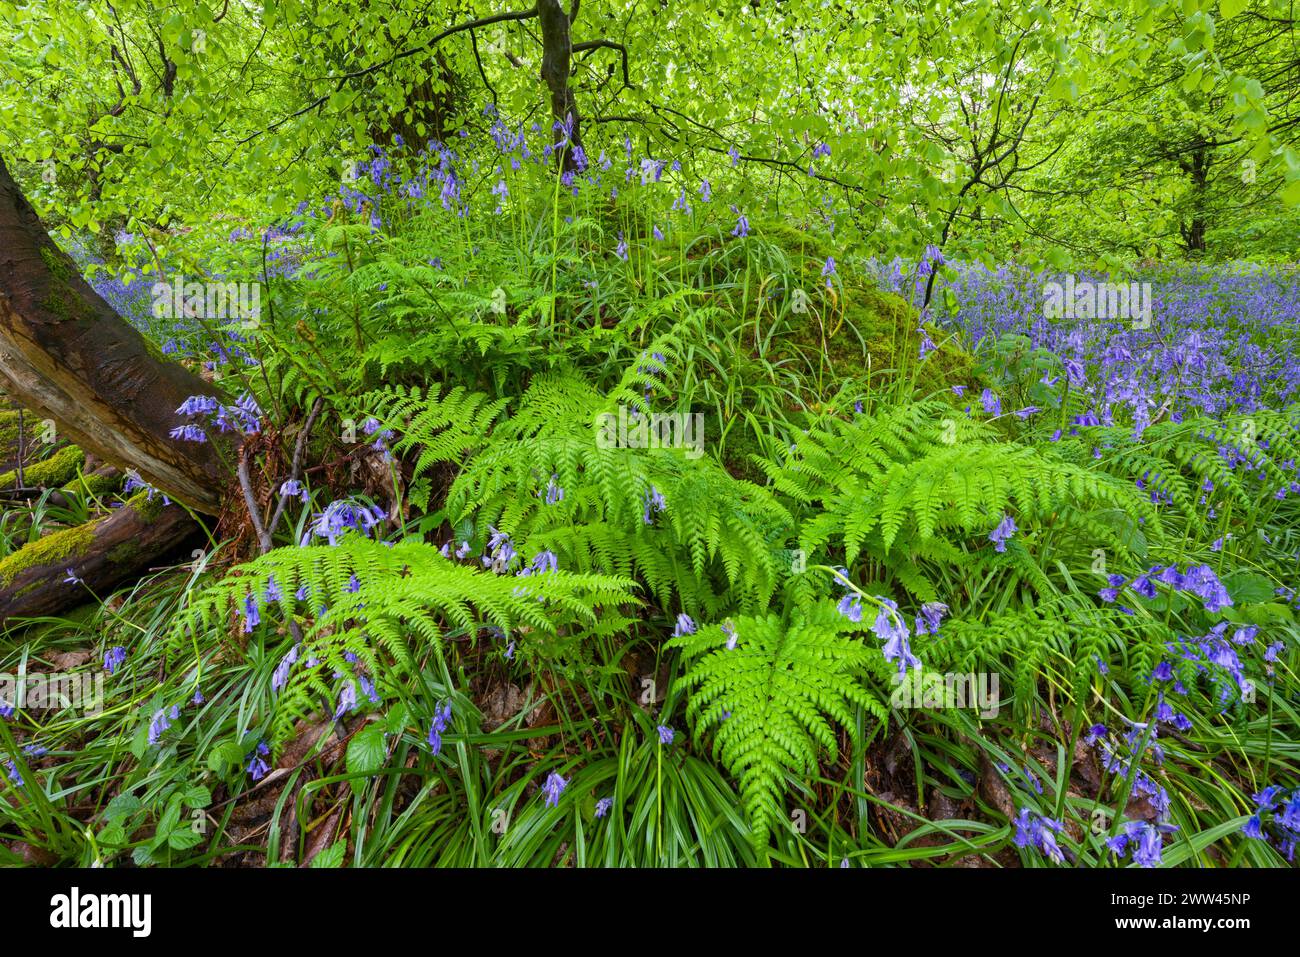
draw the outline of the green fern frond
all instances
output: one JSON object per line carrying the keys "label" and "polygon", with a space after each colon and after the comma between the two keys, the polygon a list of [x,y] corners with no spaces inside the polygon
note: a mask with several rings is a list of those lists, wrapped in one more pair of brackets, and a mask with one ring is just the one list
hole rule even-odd
{"label": "green fern frond", "polygon": [[689,694],[688,719],[692,721],[697,742],[711,736],[714,753],[738,781],[756,845],[765,846],[772,828],[784,817],[781,802],[787,775],[808,776],[815,773],[820,752],[837,755],[836,724],[857,740],[853,706],[861,706],[883,721],[887,711],[859,682],[872,654],[853,632],[857,628],[825,601],[792,612],[788,622],[775,615],[760,617],[740,616],[734,620],[735,645],[728,649],[728,635],[717,624],[671,640],[667,646],[681,648],[688,667],[680,681]]}

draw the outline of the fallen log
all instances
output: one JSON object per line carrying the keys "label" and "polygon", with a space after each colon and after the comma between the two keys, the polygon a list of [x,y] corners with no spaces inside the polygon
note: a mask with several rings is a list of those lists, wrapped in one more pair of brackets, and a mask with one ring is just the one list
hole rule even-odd
{"label": "fallen log", "polygon": [[0,624],[9,625],[15,619],[51,614],[97,597],[102,598],[117,585],[134,578],[151,563],[172,552],[201,529],[187,510],[177,504],[164,505],[158,495],[151,501],[142,493],[112,512],[83,525],[51,533],[0,560]]}

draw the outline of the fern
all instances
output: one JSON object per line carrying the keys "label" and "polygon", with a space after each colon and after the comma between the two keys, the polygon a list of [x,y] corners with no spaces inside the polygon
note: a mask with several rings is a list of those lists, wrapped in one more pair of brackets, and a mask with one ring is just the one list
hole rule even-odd
{"label": "fern", "polygon": [[357,400],[356,407],[369,412],[400,433],[391,446],[395,454],[418,453],[412,478],[417,478],[437,464],[459,462],[482,443],[507,404],[507,399],[492,400],[482,393],[470,392],[458,386],[439,396],[438,392],[395,386],[369,393]]}
{"label": "fern", "polygon": [[734,620],[735,647],[728,649],[729,635],[717,624],[671,640],[667,647],[681,647],[688,669],[679,681],[690,694],[687,715],[693,723],[697,742],[712,735],[714,753],[737,780],[756,846],[765,846],[772,828],[784,817],[781,801],[787,775],[815,774],[820,750],[837,755],[836,723],[858,742],[853,706],[860,706],[884,721],[887,709],[867,692],[857,678],[873,655],[851,632],[860,628],[841,616],[829,602],[819,602],[806,611],[795,609],[787,622],[772,614],[762,617],[740,616]]}
{"label": "fern", "polygon": [[[470,460],[449,491],[447,506],[450,515],[472,517],[477,528],[493,525],[510,533],[520,548],[554,550],[563,567],[640,577],[665,606],[677,596],[688,608],[716,612],[730,602],[761,608],[775,591],[784,567],[780,548],[791,521],[788,513],[762,487],[732,478],[711,458],[688,459],[679,448],[601,448],[596,442],[596,415],[610,409],[609,401],[584,382],[571,376],[538,376],[522,399],[517,413],[493,431],[490,441]],[[660,494],[666,504],[662,512],[647,513],[647,495]],[[551,483],[565,492],[559,501],[547,504],[546,491]]]}
{"label": "fern", "polygon": [[1015,541],[1001,557],[988,546],[988,535],[1006,512],[1016,517],[1023,535],[1034,533],[1031,522],[1062,539],[1071,528],[1126,554],[1137,544],[1132,528],[1114,526],[1115,512],[1140,516],[1147,535],[1159,534],[1159,515],[1151,503],[1130,484],[1037,448],[997,440],[987,426],[975,423],[940,402],[924,402],[890,409],[875,416],[859,415],[852,421],[833,420],[808,432],[780,461],[758,460],[776,488],[815,512],[800,525],[800,543],[809,556],[839,548],[847,565],[863,557],[892,569],[915,597],[932,601],[937,591],[925,568],[935,562],[967,572],[1010,567],[1043,595],[1055,591],[1045,572]]}
{"label": "fern", "polygon": [[[357,664],[388,683],[417,671],[417,659],[430,651],[441,656],[445,640],[453,634],[475,639],[482,628],[495,627],[505,642],[517,641],[525,657],[533,646],[566,633],[579,639],[600,627],[606,612],[614,609],[617,624],[626,625],[616,609],[634,603],[633,583],[626,578],[555,571],[528,576],[500,575],[444,558],[435,547],[412,539],[391,546],[350,533],[336,546],[281,547],[236,568],[223,579],[200,592],[177,617],[170,630],[167,649],[174,658],[186,653],[188,635],[210,628],[230,628],[233,614],[252,595],[260,605],[272,580],[281,596],[280,615],[304,625],[302,659],[319,659],[321,667],[297,668],[277,704],[273,727],[277,741],[288,735],[295,719],[316,709],[312,695],[332,696],[326,676],[337,671],[351,676]],[[294,594],[305,586],[306,599],[295,602]],[[272,617],[272,608],[263,608],[263,617]],[[389,668],[381,653],[396,665]]]}

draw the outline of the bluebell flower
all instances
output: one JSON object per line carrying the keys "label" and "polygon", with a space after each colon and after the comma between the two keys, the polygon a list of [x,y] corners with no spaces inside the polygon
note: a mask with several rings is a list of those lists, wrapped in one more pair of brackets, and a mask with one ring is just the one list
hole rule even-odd
{"label": "bluebell flower", "polygon": [[612,798],[608,797],[600,798],[596,803],[594,814],[596,818],[604,818],[612,806]]}
{"label": "bluebell flower", "polygon": [[1064,853],[1056,842],[1055,835],[1063,830],[1063,824],[1055,819],[1047,818],[1024,807],[1014,820],[1015,830],[1012,842],[1019,848],[1033,847],[1054,863],[1064,863],[1065,859]]}
{"label": "bluebell flower", "polygon": [[256,626],[260,624],[260,615],[256,597],[251,592],[246,594],[243,608],[244,618],[243,633],[251,633]]}
{"label": "bluebell flower", "polygon": [[442,746],[442,735],[446,730],[452,715],[451,702],[446,702],[434,710],[428,735],[428,742],[432,752],[435,756],[439,754]]}
{"label": "bluebell flower", "polygon": [[552,807],[558,806],[560,796],[569,782],[556,772],[550,772],[542,788],[546,805]]}
{"label": "bluebell flower", "polygon": [[269,755],[269,748],[264,741],[261,741],[250,755],[246,769],[253,781],[259,781],[271,770],[264,758],[264,756]]}
{"label": "bluebell flower", "polygon": [[170,712],[164,707],[154,713],[149,726],[147,739],[150,746],[156,746],[160,741],[163,734],[177,715],[175,711]]}
{"label": "bluebell flower", "polygon": [[382,703],[382,699],[378,694],[374,685],[370,678],[364,675],[360,675],[357,680],[360,691],[365,694],[370,703],[374,704],[378,704]]}
{"label": "bluebell flower", "polygon": [[358,708],[357,691],[354,681],[347,681],[342,687],[334,715],[334,720],[338,720],[344,713],[354,711]]}
{"label": "bluebell flower", "polygon": [[661,493],[652,485],[646,492],[644,496],[644,503],[643,522],[648,525],[653,523],[653,515],[664,510],[666,506],[666,502]]}
{"label": "bluebell flower", "polygon": [[696,625],[692,618],[684,613],[677,615],[676,626],[672,634],[673,637],[679,637],[685,635],[694,634],[696,630]]}
{"label": "bluebell flower", "polygon": [[335,546],[348,529],[367,534],[386,517],[386,513],[377,506],[363,507],[345,498],[330,503],[322,512],[316,514],[312,523],[301,544],[305,545],[312,536],[326,538],[331,546]]}
{"label": "bluebell flower", "polygon": [[206,442],[206,435],[199,427],[191,424],[187,424],[170,430],[169,435],[174,439],[199,443]]}
{"label": "bluebell flower", "polygon": [[737,222],[730,235],[740,238],[744,238],[748,236],[750,229],[749,221],[745,215],[732,207],[734,212],[737,212],[738,218]]}
{"label": "bluebell flower", "polygon": [[220,405],[214,397],[205,395],[194,395],[187,398],[180,407],[176,409],[176,414],[191,417],[198,415],[208,415],[216,412]]}
{"label": "bluebell flower", "polygon": [[1151,600],[1157,596],[1157,590],[1154,584],[1147,575],[1141,575],[1134,579],[1130,586],[1136,593]]}
{"label": "bluebell flower", "polygon": [[908,641],[910,633],[897,611],[897,604],[889,599],[877,597],[881,605],[876,619],[872,626],[872,631],[886,643],[882,650],[885,661],[897,661],[900,677],[904,675],[909,667],[920,668],[922,663],[912,652]]}
{"label": "bluebell flower", "polygon": [[1004,513],[1002,519],[988,537],[990,541],[994,543],[995,551],[1002,552],[1006,551],[1005,543],[1018,529],[1013,518]]}
{"label": "bluebell flower", "polygon": [[671,727],[664,725],[659,725],[656,729],[661,744],[666,745],[671,745],[675,737],[675,732]]}
{"label": "bluebell flower", "polygon": [[271,685],[273,690],[278,692],[286,686],[292,667],[298,660],[300,652],[300,644],[295,643],[283,657],[273,672]]}
{"label": "bluebell flower", "polygon": [[115,646],[106,653],[104,660],[104,670],[113,675],[119,667],[125,662],[127,656],[124,648],[120,646]]}
{"label": "bluebell flower", "polygon": [[1165,824],[1155,824],[1145,821],[1133,821],[1127,823],[1121,832],[1107,840],[1107,846],[1119,856],[1124,856],[1127,851],[1131,851],[1134,862],[1145,868],[1157,867],[1161,861],[1162,843],[1162,835],[1178,830],[1177,825]]}
{"label": "bluebell flower", "polygon": [[539,574],[556,571],[558,564],[556,555],[551,550],[544,550],[535,556],[532,564],[532,568],[534,572]]}
{"label": "bluebell flower", "polygon": [[301,502],[305,504],[309,502],[310,496],[305,486],[299,480],[287,480],[280,486],[280,494],[287,497],[294,496],[298,497]]}
{"label": "bluebell flower", "polygon": [[946,604],[937,601],[924,603],[921,609],[921,615],[916,621],[916,634],[921,635],[929,634],[938,636],[939,628],[943,617],[949,610]]}

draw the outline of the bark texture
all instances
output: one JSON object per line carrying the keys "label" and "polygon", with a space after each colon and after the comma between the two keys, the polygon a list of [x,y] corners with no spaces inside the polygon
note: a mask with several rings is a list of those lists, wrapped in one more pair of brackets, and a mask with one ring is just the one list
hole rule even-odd
{"label": "bark texture", "polygon": [[555,121],[564,124],[568,129],[568,148],[561,150],[560,161],[568,168],[574,168],[573,148],[581,145],[581,122],[575,94],[569,84],[572,50],[570,19],[558,0],[538,0],[537,11],[542,33],[543,53],[540,76],[549,90],[552,115]]}
{"label": "bark texture", "polygon": [[223,485],[219,458],[211,445],[174,441],[167,433],[180,423],[174,411],[190,394],[215,394],[212,386],[179,364],[166,361],[84,281],[72,260],[53,243],[0,157],[0,386],[23,406],[54,420],[63,435],[85,450],[124,469],[134,469],[148,483],[200,511],[217,513]]}

